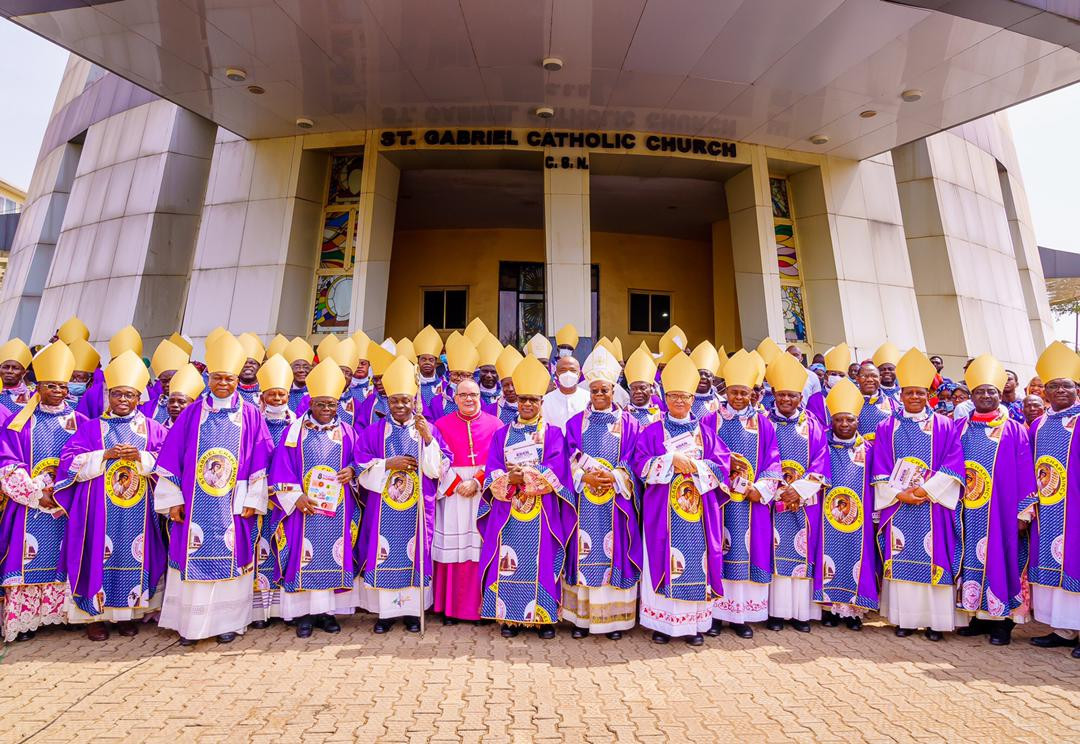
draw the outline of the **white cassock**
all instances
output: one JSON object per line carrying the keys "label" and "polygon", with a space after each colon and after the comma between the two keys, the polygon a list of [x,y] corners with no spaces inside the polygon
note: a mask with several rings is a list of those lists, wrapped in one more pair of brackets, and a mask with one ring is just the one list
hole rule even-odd
{"label": "white cassock", "polygon": [[[955,596],[952,584],[938,585],[894,581],[885,577],[883,581],[880,602],[880,612],[890,624],[907,629],[929,628],[936,631],[953,631],[956,626]],[[960,481],[941,473],[935,473],[922,486],[933,502],[954,511],[961,493]],[[896,502],[897,491],[887,483],[877,483],[875,487],[875,511],[879,512]]]}
{"label": "white cassock", "polygon": [[[801,621],[820,620],[822,616],[821,606],[812,600],[813,576],[802,578],[774,574],[768,592],[768,615],[779,619]],[[804,507],[814,505],[822,483],[805,478],[801,478],[789,484],[799,493],[801,500],[800,505]],[[762,491],[762,501],[768,503],[775,498],[775,491],[767,497]],[[778,486],[777,482],[773,481],[773,487]],[[727,585],[725,581],[725,593]]]}
{"label": "white cassock", "polygon": [[590,396],[588,392],[580,388],[575,388],[573,392],[568,395],[557,389],[548,393],[543,397],[542,408],[543,420],[550,425],[557,426],[560,430],[565,431],[565,426],[570,418],[586,409],[590,401]]}

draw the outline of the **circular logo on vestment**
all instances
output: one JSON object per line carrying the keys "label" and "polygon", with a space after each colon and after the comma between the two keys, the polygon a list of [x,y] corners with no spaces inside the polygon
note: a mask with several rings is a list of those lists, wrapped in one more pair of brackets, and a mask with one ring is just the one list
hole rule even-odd
{"label": "circular logo on vestment", "polygon": [[1052,456],[1044,455],[1035,462],[1035,471],[1039,495],[1040,505],[1052,505],[1058,503],[1066,496],[1066,472],[1062,463]]}
{"label": "circular logo on vestment", "polygon": [[140,476],[137,471],[137,463],[125,460],[116,460],[108,467],[105,473],[105,487],[106,493],[112,503],[121,508],[130,508],[141,502],[146,494],[146,479]]}
{"label": "circular logo on vestment", "polygon": [[669,502],[672,509],[685,520],[691,522],[701,521],[702,513],[702,498],[692,478],[678,473],[672,481],[669,487]]}
{"label": "circular logo on vestment", "polygon": [[411,508],[417,502],[420,491],[419,475],[417,471],[409,470],[392,470],[388,476],[383,489],[382,498],[385,504],[396,510],[401,511]]}
{"label": "circular logo on vestment", "polygon": [[963,499],[965,507],[972,509],[980,508],[988,502],[991,496],[992,486],[992,480],[988,472],[980,463],[968,460],[965,464],[965,486]]}
{"label": "circular logo on vestment", "polygon": [[672,580],[679,578],[684,572],[686,567],[684,554],[676,548],[672,547],[670,556],[671,560],[671,565],[670,572]]}
{"label": "circular logo on vestment", "polygon": [[231,493],[236,483],[237,462],[234,456],[227,448],[211,448],[202,454],[198,461],[196,468],[196,478],[199,486],[208,494],[214,496],[224,496]]}
{"label": "circular logo on vestment", "polygon": [[846,487],[837,487],[830,490],[826,496],[824,503],[825,515],[830,525],[838,531],[848,533],[856,531],[862,527],[864,519],[864,513],[862,500],[854,490]]}
{"label": "circular logo on vestment", "polygon": [[33,468],[30,474],[32,478],[36,479],[40,476],[45,475],[44,481],[46,485],[52,485],[56,479],[56,475],[59,463],[59,458],[54,457],[52,458],[45,458],[39,461]]}
{"label": "circular logo on vestment", "polygon": [[783,480],[789,484],[801,478],[805,472],[804,467],[796,461],[792,460],[783,460],[781,464],[783,475]]}
{"label": "circular logo on vestment", "polygon": [[730,494],[730,501],[735,502],[745,501],[746,497],[744,493],[737,493],[734,489],[736,482],[741,479],[745,480],[747,486],[753,485],[755,481],[755,474],[754,469],[747,458],[740,454],[735,452],[730,452],[730,477],[729,482],[733,487]]}
{"label": "circular logo on vestment", "polygon": [[[591,486],[584,484],[583,495],[591,502],[598,505],[603,505],[610,501],[614,496],[615,492],[613,487],[609,487],[603,491],[599,492],[594,491]],[[595,458],[598,463],[602,465],[610,471],[612,467],[611,463],[602,458]]]}

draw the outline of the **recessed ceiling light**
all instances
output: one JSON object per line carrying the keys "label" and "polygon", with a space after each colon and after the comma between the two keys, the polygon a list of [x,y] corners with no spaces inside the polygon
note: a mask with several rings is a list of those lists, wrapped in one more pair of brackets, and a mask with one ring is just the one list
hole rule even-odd
{"label": "recessed ceiling light", "polygon": [[243,82],[247,79],[247,75],[246,71],[240,68],[228,68],[225,73],[227,79],[233,82]]}
{"label": "recessed ceiling light", "polygon": [[904,91],[899,95],[904,102],[915,102],[921,100],[924,94],[922,90],[916,89],[909,89]]}
{"label": "recessed ceiling light", "polygon": [[554,109],[550,106],[538,106],[533,112],[536,117],[543,119],[551,119],[555,114]]}
{"label": "recessed ceiling light", "polygon": [[877,115],[877,111],[868,109],[869,110],[864,110],[860,112],[859,117],[866,119],[872,118]]}
{"label": "recessed ceiling light", "polygon": [[827,143],[830,139],[828,135],[822,134],[814,134],[809,137],[810,142],[815,145],[822,145]]}
{"label": "recessed ceiling light", "polygon": [[261,86],[253,84],[247,87],[248,92],[254,95],[261,95],[265,93],[265,89]]}
{"label": "recessed ceiling light", "polygon": [[307,118],[301,117],[296,120],[296,125],[298,128],[307,130],[313,128],[314,124],[313,120]]}

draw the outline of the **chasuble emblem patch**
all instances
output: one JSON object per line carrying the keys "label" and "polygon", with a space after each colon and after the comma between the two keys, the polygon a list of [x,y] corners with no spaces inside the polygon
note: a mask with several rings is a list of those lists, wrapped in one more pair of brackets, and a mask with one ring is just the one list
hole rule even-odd
{"label": "chasuble emblem patch", "polygon": [[1066,496],[1066,473],[1063,464],[1052,456],[1044,455],[1038,459],[1035,465],[1035,470],[1038,487],[1040,505],[1053,505],[1059,502]]}
{"label": "chasuble emblem patch", "polygon": [[852,489],[844,487],[837,487],[829,491],[825,498],[824,507],[826,517],[833,528],[841,532],[850,533],[859,529],[863,526],[864,514],[862,500]]}
{"label": "chasuble emblem patch", "polygon": [[669,487],[669,502],[672,509],[685,520],[691,522],[698,522],[702,516],[702,498],[692,478],[679,473],[672,481]]}
{"label": "chasuble emblem patch", "polygon": [[129,508],[141,502],[146,492],[146,480],[137,473],[134,461],[118,460],[108,467],[105,474],[105,487],[106,493],[112,503],[121,508]]}
{"label": "chasuble emblem patch", "polygon": [[207,493],[213,496],[224,496],[232,492],[236,482],[237,464],[235,457],[228,449],[217,447],[207,450],[199,459],[196,470],[196,478],[200,487]]}

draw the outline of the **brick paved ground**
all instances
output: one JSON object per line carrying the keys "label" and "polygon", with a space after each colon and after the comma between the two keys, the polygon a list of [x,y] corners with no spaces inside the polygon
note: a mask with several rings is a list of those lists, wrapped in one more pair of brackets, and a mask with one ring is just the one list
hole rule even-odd
{"label": "brick paved ground", "polygon": [[500,638],[496,627],[431,627],[423,640],[396,627],[388,636],[373,636],[371,616],[345,618],[341,635],[317,634],[303,642],[281,624],[250,633],[227,647],[206,640],[187,650],[176,645],[176,635],[149,626],[137,637],[92,644],[78,632],[47,628],[32,642],[6,646],[0,668],[0,740],[7,741],[329,741],[585,741],[681,741],[957,741],[1080,740],[1080,664],[1065,651],[1033,649],[1025,638],[1046,631],[1041,625],[1019,631],[1008,649],[991,648],[985,640],[950,637],[936,645],[919,636],[899,640],[883,625],[868,626],[862,633],[817,627],[809,635],[761,630],[748,642],[727,633],[696,650],[680,642],[657,647],[640,627],[617,643],[600,637],[574,641],[563,627],[556,640],[545,642],[526,632],[513,641]]}

